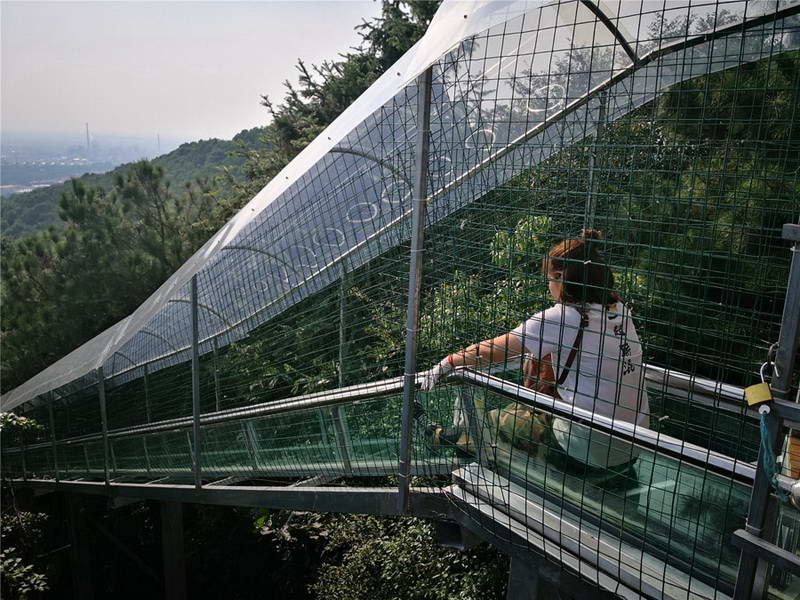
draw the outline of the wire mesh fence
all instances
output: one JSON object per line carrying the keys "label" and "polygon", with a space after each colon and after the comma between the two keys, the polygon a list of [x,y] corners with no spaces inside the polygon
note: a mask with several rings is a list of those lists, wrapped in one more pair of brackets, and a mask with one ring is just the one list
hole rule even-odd
{"label": "wire mesh fence", "polygon": [[[779,229],[800,216],[800,9],[790,2],[751,2],[556,2],[467,9],[446,3],[425,44],[404,59],[266,189],[130,318],[5,397],[3,404],[37,420],[43,428],[2,438],[4,471],[29,477],[190,481],[197,464],[205,481],[232,476],[275,479],[372,477],[373,485],[396,485],[401,434],[402,382],[404,367],[411,207],[418,122],[416,73],[432,65],[428,198],[417,363],[426,367],[483,339],[499,337],[551,307],[563,307],[550,340],[532,330],[495,363],[495,380],[452,381],[431,392],[419,392],[411,471],[418,481],[455,483],[478,503],[453,498],[481,526],[496,532],[513,520],[538,531],[525,541],[561,558],[593,552],[597,564],[617,561],[615,576],[629,585],[667,593],[728,594],[735,585],[738,554],[727,541],[743,523],[760,439],[756,415],[743,403],[742,388],[754,382],[780,327],[790,257]],[[513,398],[528,385],[522,369],[531,359],[572,375],[558,387],[563,402],[648,431],[650,445],[599,427],[576,410],[557,413]],[[550,249],[587,227],[605,232],[592,254],[569,256],[554,271]],[[559,296],[567,269],[584,274],[591,263],[607,265],[610,277],[590,285],[578,276],[576,294]],[[798,529],[791,515],[779,523],[781,544],[796,552]],[[773,593],[788,595],[798,582],[773,572]],[[565,316],[577,307],[587,314],[587,326]],[[192,344],[199,353],[198,370],[192,373]],[[625,412],[618,408],[625,394],[634,399]],[[566,370],[572,348],[578,357]]]}

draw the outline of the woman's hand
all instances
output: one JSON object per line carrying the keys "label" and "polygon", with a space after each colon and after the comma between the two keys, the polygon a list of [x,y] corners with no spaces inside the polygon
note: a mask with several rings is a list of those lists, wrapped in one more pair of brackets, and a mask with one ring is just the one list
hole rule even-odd
{"label": "woman's hand", "polygon": [[443,377],[446,377],[455,369],[449,356],[429,370],[419,374],[418,379],[421,391],[431,391]]}

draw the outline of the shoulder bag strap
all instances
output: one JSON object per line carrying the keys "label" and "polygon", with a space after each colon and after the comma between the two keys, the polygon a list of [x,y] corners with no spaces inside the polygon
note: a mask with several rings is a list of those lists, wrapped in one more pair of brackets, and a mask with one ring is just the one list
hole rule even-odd
{"label": "shoulder bag strap", "polygon": [[560,374],[557,382],[557,386],[562,386],[565,382],[582,342],[583,333],[585,328],[588,324],[588,315],[583,310],[578,309],[581,316],[579,329],[575,339],[574,345]]}

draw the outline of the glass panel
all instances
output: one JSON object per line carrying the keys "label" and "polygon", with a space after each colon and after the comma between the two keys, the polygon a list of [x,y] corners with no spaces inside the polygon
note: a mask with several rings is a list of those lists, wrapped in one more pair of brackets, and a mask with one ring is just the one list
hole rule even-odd
{"label": "glass panel", "polygon": [[[468,455],[509,480],[542,493],[557,510],[571,513],[579,519],[598,526],[683,570],[689,575],[723,590],[732,591],[740,552],[730,544],[731,533],[745,523],[750,489],[745,486],[666,456],[644,450],[635,451],[627,444],[629,457],[633,451],[633,461],[614,467],[590,467],[567,456],[547,427],[524,406],[482,389],[469,387],[450,391],[449,399],[443,391],[425,399],[432,412],[444,414],[455,406],[456,410],[439,423],[454,427],[459,436],[446,429],[457,445],[443,451]],[[587,436],[590,445],[609,445],[608,438],[573,423],[570,436]],[[473,429],[469,418],[471,393],[479,426]],[[428,451],[432,454],[440,452],[435,441],[428,441]]]}

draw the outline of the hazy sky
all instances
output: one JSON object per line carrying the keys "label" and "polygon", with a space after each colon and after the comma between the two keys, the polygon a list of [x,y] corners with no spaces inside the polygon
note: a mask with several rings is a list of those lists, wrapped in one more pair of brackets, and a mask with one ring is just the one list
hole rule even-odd
{"label": "hazy sky", "polygon": [[26,2],[3,0],[0,4],[2,70],[0,128],[5,132],[82,132],[87,120],[93,132],[172,136],[193,139],[213,137],[229,138],[243,129],[267,123],[268,114],[258,101],[263,93],[277,100],[283,97],[283,80],[297,81],[294,65],[299,57],[311,64],[331,59],[360,41],[353,29],[364,18],[378,16],[380,3],[360,0],[229,2]]}

